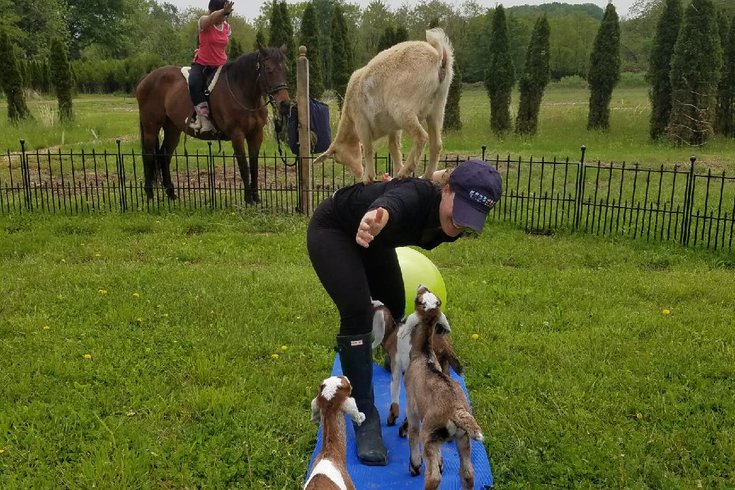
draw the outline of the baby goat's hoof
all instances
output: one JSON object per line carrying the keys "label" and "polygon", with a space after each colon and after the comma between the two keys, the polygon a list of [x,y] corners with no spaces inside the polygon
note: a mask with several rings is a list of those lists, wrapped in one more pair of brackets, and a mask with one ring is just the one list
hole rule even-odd
{"label": "baby goat's hoof", "polygon": [[412,463],[409,463],[409,468],[411,476],[417,476],[420,474],[421,466],[421,462],[417,465],[413,465]]}
{"label": "baby goat's hoof", "polygon": [[400,427],[399,426],[399,431],[398,433],[400,438],[405,438],[407,437],[408,429],[408,423],[406,418]]}
{"label": "baby goat's hoof", "polygon": [[387,425],[390,426],[394,426],[399,415],[399,408],[397,404],[395,403],[391,403],[389,414],[387,420]]}

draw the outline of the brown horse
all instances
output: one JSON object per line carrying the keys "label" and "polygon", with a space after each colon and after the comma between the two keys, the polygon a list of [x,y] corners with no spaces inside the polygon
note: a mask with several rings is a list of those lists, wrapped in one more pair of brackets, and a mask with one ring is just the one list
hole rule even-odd
{"label": "brown horse", "polygon": [[[277,103],[281,116],[288,114],[290,102],[287,84],[287,71],[284,46],[280,49],[262,47],[225,64],[214,88],[208,97],[212,121],[221,134],[231,141],[245,189],[245,200],[249,203],[259,202],[257,186],[258,176],[258,156],[263,137],[263,129],[267,121],[269,103],[275,108]],[[187,123],[187,118],[193,114],[193,106],[186,81],[178,67],[166,66],[155,70],[143,78],[137,87],[136,93],[139,109],[141,138],[143,153],[146,195],[149,200],[153,198],[153,184],[160,172],[167,196],[171,199],[176,199],[170,173],[170,160],[183,132],[197,138]],[[244,140],[247,140],[250,167],[245,153]],[[163,128],[163,141],[159,143],[159,131]],[[205,139],[213,139],[222,135],[218,135]]]}

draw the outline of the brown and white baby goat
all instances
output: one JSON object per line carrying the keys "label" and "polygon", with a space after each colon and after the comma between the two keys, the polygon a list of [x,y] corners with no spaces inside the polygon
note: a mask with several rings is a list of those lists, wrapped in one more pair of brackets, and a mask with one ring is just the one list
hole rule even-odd
{"label": "brown and white baby goat", "polygon": [[[394,426],[400,412],[399,402],[402,377],[409,365],[409,357],[411,346],[411,333],[419,322],[417,314],[413,313],[401,324],[396,323],[388,308],[380,301],[373,300],[374,317],[373,322],[373,349],[382,344],[384,352],[387,357],[387,367],[391,374],[391,405],[387,420],[387,426]],[[460,375],[463,370],[462,365],[454,353],[451,343],[446,335],[435,336],[433,347],[443,373],[450,375],[450,366]],[[447,333],[451,332],[451,327],[446,317],[442,311],[439,320]],[[407,422],[405,418],[399,429],[399,435],[405,438],[407,430]]]}
{"label": "brown and white baby goat", "polygon": [[415,306],[418,323],[412,332],[411,339],[410,362],[404,378],[407,394],[408,435],[410,451],[409,471],[414,477],[420,473],[422,456],[419,445],[423,446],[423,457],[426,467],[423,489],[438,489],[441,480],[442,462],[441,447],[443,443],[454,439],[459,453],[461,489],[470,489],[474,488],[474,469],[472,465],[470,439],[483,441],[483,435],[475,419],[469,411],[469,405],[461,386],[441,370],[434,349],[435,334],[441,333],[444,327],[441,323],[441,301],[425,287],[421,286],[416,293]]}
{"label": "brown and white baby goat", "polygon": [[315,458],[313,468],[304,488],[306,490],[356,490],[346,467],[346,439],[344,413],[348,414],[359,426],[365,419],[365,415],[358,410],[355,400],[351,396],[352,388],[347,376],[333,376],[324,380],[320,386],[318,395],[311,401],[312,421],[317,422],[321,421],[323,426],[322,439],[322,449]]}

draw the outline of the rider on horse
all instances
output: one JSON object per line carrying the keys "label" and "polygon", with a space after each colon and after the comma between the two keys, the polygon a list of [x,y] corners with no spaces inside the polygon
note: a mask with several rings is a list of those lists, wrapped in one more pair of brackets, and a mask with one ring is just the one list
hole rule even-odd
{"label": "rider on horse", "polygon": [[196,118],[190,121],[189,126],[198,134],[214,133],[216,131],[209,118],[209,107],[205,93],[205,78],[227,62],[226,48],[230,34],[230,27],[226,20],[233,10],[234,1],[218,0],[210,0],[208,6],[208,12],[198,20],[198,32],[199,46],[195,53],[189,76],[189,89],[191,98],[195,108]]}

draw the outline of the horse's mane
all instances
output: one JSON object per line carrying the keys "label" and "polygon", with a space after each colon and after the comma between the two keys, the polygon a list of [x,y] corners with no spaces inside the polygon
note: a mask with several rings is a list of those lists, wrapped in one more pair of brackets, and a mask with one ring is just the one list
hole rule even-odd
{"label": "horse's mane", "polygon": [[[258,71],[257,67],[259,59],[259,49],[252,52],[243,54],[232,60],[228,60],[223,70],[227,71],[233,83],[240,86],[252,83],[256,80]],[[269,58],[274,57],[283,56],[279,49],[271,47],[264,48],[268,53]]]}

